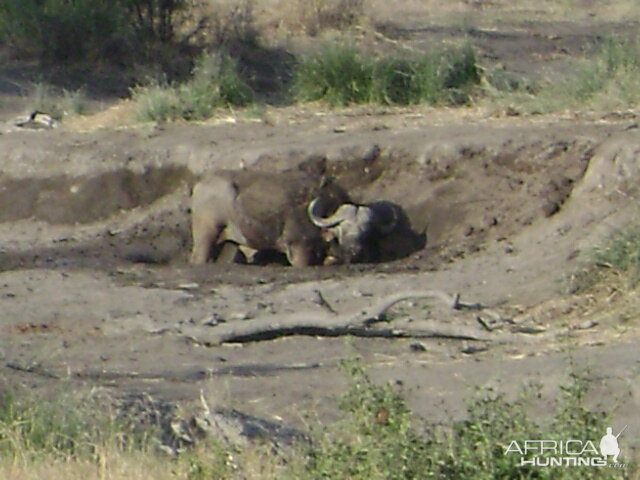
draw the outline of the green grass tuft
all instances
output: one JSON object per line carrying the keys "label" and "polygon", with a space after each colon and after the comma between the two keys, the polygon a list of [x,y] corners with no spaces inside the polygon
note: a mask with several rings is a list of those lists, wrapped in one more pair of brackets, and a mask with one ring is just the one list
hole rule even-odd
{"label": "green grass tuft", "polygon": [[635,288],[640,280],[640,225],[631,225],[615,231],[600,244],[595,246],[584,254],[583,266],[571,276],[568,290],[572,293],[580,293],[589,291],[603,282],[608,282],[615,277],[629,288]]}
{"label": "green grass tuft", "polygon": [[593,249],[592,256],[592,261],[597,264],[604,265],[619,272],[633,274],[637,274],[640,267],[640,225],[634,225],[615,231],[603,244]]}
{"label": "green grass tuft", "polygon": [[62,90],[61,92],[47,83],[40,82],[34,84],[28,97],[28,110],[32,111],[36,110],[51,115],[52,118],[59,121],[67,117],[77,115],[86,115],[89,111],[89,106],[86,94],[82,89],[74,91]]}
{"label": "green grass tuft", "polygon": [[374,65],[371,60],[363,56],[352,47],[337,45],[326,47],[318,54],[302,60],[295,69],[293,89],[296,100],[304,102],[321,100],[334,106],[358,103],[366,103],[371,100]]}
{"label": "green grass tuft", "polygon": [[334,106],[370,103],[394,105],[407,105],[424,103],[435,104],[462,104],[469,102],[472,87],[480,82],[480,77],[473,49],[468,45],[455,49],[432,53],[422,56],[388,56],[376,58],[362,54],[351,47],[340,45],[326,47],[317,54],[301,60],[295,69],[293,89],[295,99],[299,101],[322,101]]}
{"label": "green grass tuft", "polygon": [[507,92],[499,92],[494,95],[497,101],[509,101],[522,106],[525,110],[546,113],[568,110],[591,110],[598,111],[620,109],[627,109],[640,104],[640,40],[618,37],[607,37],[594,54],[576,62],[574,68],[575,73],[567,77],[551,82],[540,82],[533,88],[523,83],[521,88],[513,89],[510,96]]}

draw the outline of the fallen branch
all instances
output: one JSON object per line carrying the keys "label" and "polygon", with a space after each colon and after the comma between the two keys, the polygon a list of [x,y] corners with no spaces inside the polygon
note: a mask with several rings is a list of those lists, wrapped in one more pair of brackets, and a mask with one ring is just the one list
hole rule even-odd
{"label": "fallen branch", "polygon": [[24,366],[14,362],[10,362],[5,364],[6,368],[20,372],[35,374],[44,377],[54,379],[60,379],[61,377],[45,369],[41,365]]}
{"label": "fallen branch", "polygon": [[487,341],[493,339],[478,329],[465,326],[458,326],[432,321],[395,321],[381,328],[373,326],[382,320],[388,310],[399,302],[410,299],[431,298],[444,303],[452,309],[482,309],[481,304],[469,304],[461,302],[459,295],[450,295],[438,290],[402,292],[385,297],[370,308],[357,312],[342,314],[332,314],[313,312],[305,312],[257,318],[240,322],[231,322],[209,327],[184,326],[181,330],[183,334],[198,344],[217,345],[228,342],[244,342],[271,339],[291,335],[335,336],[344,335],[351,335],[369,337],[413,337],[417,338],[432,337]]}

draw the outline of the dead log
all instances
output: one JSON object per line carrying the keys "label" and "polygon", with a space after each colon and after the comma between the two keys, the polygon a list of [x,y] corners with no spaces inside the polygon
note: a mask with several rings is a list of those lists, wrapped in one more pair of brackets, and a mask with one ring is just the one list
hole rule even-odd
{"label": "dead log", "polygon": [[333,336],[350,335],[369,337],[408,337],[423,338],[428,337],[451,338],[482,341],[488,341],[495,338],[476,328],[452,325],[447,323],[423,320],[417,321],[401,320],[385,323],[383,327],[378,325],[391,307],[402,301],[410,299],[431,298],[439,301],[453,309],[482,309],[481,304],[469,304],[461,302],[459,295],[452,295],[436,290],[402,292],[385,297],[369,308],[361,311],[343,314],[332,314],[313,311],[261,317],[244,321],[219,324],[213,327],[193,326],[186,326],[181,329],[182,334],[196,343],[213,346],[229,342],[244,342],[271,339],[291,335]]}

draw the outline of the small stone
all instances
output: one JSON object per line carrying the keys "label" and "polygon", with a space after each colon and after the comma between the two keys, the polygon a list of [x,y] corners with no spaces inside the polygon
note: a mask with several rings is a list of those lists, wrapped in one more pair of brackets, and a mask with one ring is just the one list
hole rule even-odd
{"label": "small stone", "polygon": [[210,315],[207,316],[202,319],[201,319],[199,323],[203,326],[208,326],[213,327],[221,323],[223,323],[226,321],[219,314],[214,312]]}
{"label": "small stone", "polygon": [[484,344],[486,345],[468,345],[464,346],[461,350],[462,353],[471,355],[472,354],[483,352],[488,350],[489,349],[488,345]]}
{"label": "small stone", "polygon": [[547,328],[540,326],[533,326],[517,325],[512,328],[512,332],[514,333],[533,334],[538,334],[546,332]]}
{"label": "small stone", "polygon": [[574,326],[574,329],[581,330],[585,330],[593,328],[597,326],[598,322],[594,320],[589,320],[582,322],[579,324]]}
{"label": "small stone", "polygon": [[427,351],[427,347],[421,342],[417,341],[409,344],[409,347],[411,351],[416,352],[425,352]]}

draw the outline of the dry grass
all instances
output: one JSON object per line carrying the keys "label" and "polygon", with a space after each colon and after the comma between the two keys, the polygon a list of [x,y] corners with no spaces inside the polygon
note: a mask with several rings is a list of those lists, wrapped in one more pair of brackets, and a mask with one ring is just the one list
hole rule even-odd
{"label": "dry grass", "polygon": [[14,480],[172,480],[180,479],[193,480],[229,479],[241,478],[245,480],[274,480],[282,478],[284,468],[270,451],[260,446],[252,446],[235,455],[227,453],[221,458],[214,458],[221,451],[214,449],[205,448],[173,458],[166,455],[147,451],[125,452],[109,446],[98,447],[95,458],[62,457],[52,454],[45,454],[17,459],[0,458],[0,478]]}
{"label": "dry grass", "polygon": [[297,10],[297,15],[305,33],[312,36],[316,36],[323,31],[329,29],[333,29],[340,30],[357,25],[363,22],[365,0],[298,0],[295,6]]}
{"label": "dry grass", "polygon": [[366,13],[377,22],[396,21],[407,24],[407,18],[420,22],[427,21],[432,24],[471,26],[481,27],[498,26],[502,23],[526,24],[532,21],[583,21],[593,22],[638,20],[640,16],[640,8],[635,0],[611,0],[594,2],[590,0],[496,0],[489,2],[478,0],[403,0],[396,2],[389,2],[382,0],[367,0]]}
{"label": "dry grass", "polygon": [[[254,26],[261,40],[267,43],[279,43],[284,39],[300,36],[308,36],[313,37],[320,36],[327,31],[343,31],[355,26],[366,25],[368,21],[367,13],[370,0],[264,0],[254,3],[253,13]],[[250,0],[223,0],[226,1],[245,2]]]}
{"label": "dry grass", "polygon": [[100,480],[104,479],[115,480],[160,480],[180,478],[187,478],[185,466],[175,464],[168,459],[158,459],[152,455],[134,454],[128,455],[112,452],[101,455],[98,461],[83,459],[60,459],[53,456],[45,456],[30,460],[16,461],[12,462],[8,460],[0,461],[0,478],[16,480]]}
{"label": "dry grass", "polygon": [[219,46],[223,46],[237,42],[255,42],[258,34],[256,29],[257,21],[255,12],[257,3],[253,0],[206,0],[201,7],[200,15],[202,15],[203,21],[208,27],[204,30],[207,43]]}

